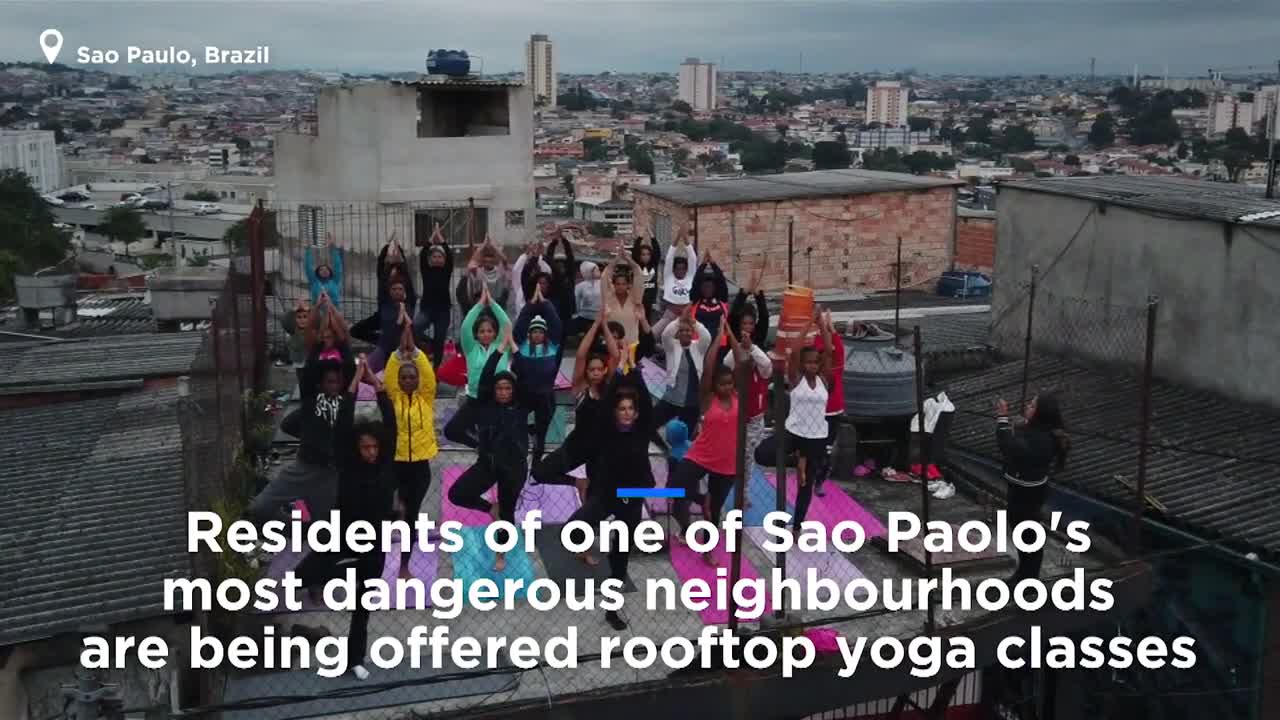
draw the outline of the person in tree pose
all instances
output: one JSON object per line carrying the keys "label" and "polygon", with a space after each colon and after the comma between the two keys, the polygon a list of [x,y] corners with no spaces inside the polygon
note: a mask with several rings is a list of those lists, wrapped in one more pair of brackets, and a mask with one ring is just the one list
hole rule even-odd
{"label": "person in tree pose", "polygon": [[542,459],[547,434],[555,407],[554,388],[560,365],[562,326],[554,305],[543,297],[541,287],[535,287],[532,299],[521,311],[514,325],[513,335],[517,350],[511,365],[518,379],[521,401],[533,415],[535,432],[532,458],[534,463]]}
{"label": "person in tree pose", "polygon": [[[415,346],[411,324],[403,322],[400,348],[392,353],[386,365],[385,378],[385,391],[393,403],[397,431],[393,467],[400,497],[407,513],[411,528],[430,487],[431,477],[430,461],[438,454],[434,418],[434,404],[436,389],[435,373],[424,352]],[[410,551],[407,547],[401,557],[400,576],[410,578]],[[411,533],[409,540],[410,548],[415,540]]]}
{"label": "person in tree pose", "polygon": [[483,285],[478,302],[470,308],[462,322],[460,332],[461,349],[467,365],[468,380],[466,388],[466,397],[470,399],[477,397],[480,374],[491,356],[497,354],[499,358],[496,372],[510,370],[510,357],[498,350],[501,345],[499,338],[510,331],[510,320],[503,308],[490,293],[487,285]]}
{"label": "person in tree pose", "polygon": [[437,368],[441,366],[446,340],[450,330],[452,304],[451,289],[454,260],[453,251],[443,236],[440,224],[435,223],[430,237],[420,255],[420,271],[422,279],[422,294],[419,307],[413,323],[414,334],[419,339],[425,339],[429,330],[431,339],[430,352],[432,366]]}
{"label": "person in tree pose", "polygon": [[304,267],[308,282],[312,304],[317,304],[322,293],[327,295],[334,306],[341,305],[344,268],[344,249],[337,244],[332,234],[328,234],[326,248],[328,252],[329,260],[316,263],[315,250],[311,245],[307,245],[304,251]]}

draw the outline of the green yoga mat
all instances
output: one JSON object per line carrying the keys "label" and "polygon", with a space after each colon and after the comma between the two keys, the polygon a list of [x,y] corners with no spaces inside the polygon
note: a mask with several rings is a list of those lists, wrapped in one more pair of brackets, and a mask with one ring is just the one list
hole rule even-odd
{"label": "green yoga mat", "polygon": [[503,597],[505,579],[519,579],[524,580],[524,587],[516,592],[516,597],[523,597],[526,593],[526,588],[536,577],[530,555],[519,548],[506,554],[506,566],[501,574],[493,571],[494,553],[486,545],[484,539],[484,527],[462,527],[461,532],[464,544],[462,550],[452,555],[454,576],[464,582],[464,592],[469,590],[470,585],[479,579],[488,578],[498,586],[498,597]]}

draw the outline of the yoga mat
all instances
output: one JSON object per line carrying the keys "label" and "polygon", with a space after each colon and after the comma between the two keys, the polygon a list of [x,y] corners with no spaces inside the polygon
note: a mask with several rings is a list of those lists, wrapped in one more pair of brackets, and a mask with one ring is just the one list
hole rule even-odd
{"label": "yoga mat", "polygon": [[[695,578],[699,578],[707,582],[711,590],[708,608],[699,612],[700,617],[705,625],[724,624],[728,622],[729,614],[727,609],[722,610],[715,606],[721,603],[720,594],[717,590],[717,568],[709,566],[705,563],[700,555],[684,545],[670,541],[672,565],[682,582],[687,582]],[[718,561],[721,568],[730,569],[731,555],[724,550],[722,541],[721,546],[711,551]],[[741,563],[741,578],[745,580],[758,579],[759,577],[749,560],[744,556]],[[766,601],[765,613],[771,612],[771,604]],[[739,612],[739,620],[750,621]],[[722,601],[727,608],[728,597]]]}
{"label": "yoga mat", "polygon": [[498,589],[498,598],[503,597],[505,579],[522,579],[525,585],[516,592],[516,597],[523,597],[527,591],[527,587],[535,578],[531,556],[518,547],[505,555],[506,566],[500,574],[493,570],[495,555],[484,542],[484,527],[466,527],[462,529],[463,548],[452,556],[455,577],[463,581],[466,588],[479,579],[487,578],[493,581]]}
{"label": "yoga mat", "polygon": [[[830,579],[843,584],[865,577],[843,554],[837,551],[820,552],[804,552],[794,548],[786,554],[785,578],[798,580],[803,589],[806,585],[807,571],[812,568],[816,571],[817,577]],[[763,550],[764,544],[769,537],[762,527],[744,528],[744,533],[759,547]],[[764,551],[772,564],[776,565],[776,552]]]}
{"label": "yoga mat", "polygon": [[567,414],[565,406],[557,405],[554,409],[548,429],[546,440],[548,444],[559,444],[563,443],[567,435]]}
{"label": "yoga mat", "polygon": [[[743,524],[747,527],[759,527],[763,525],[765,514],[776,510],[776,487],[766,480],[764,473],[760,467],[752,462],[751,471],[747,484],[747,497],[750,502],[743,510]],[[733,509],[736,502],[736,484],[729,494],[722,512]],[[794,513],[794,506],[788,502],[784,510],[789,513]]]}
{"label": "yoga mat", "polygon": [[[978,552],[970,552],[958,548],[954,551],[948,553],[936,552],[932,553],[932,562],[934,566],[949,565],[972,562],[1014,562],[1014,558],[1007,554],[998,552],[995,548],[994,543]],[[925,555],[923,543],[919,538],[914,538],[901,544],[898,552],[907,556],[921,565],[925,564]],[[948,531],[948,534],[954,535],[954,531]]]}
{"label": "yoga mat", "polygon": [[[421,682],[433,676],[459,672],[454,666],[434,670],[426,663],[420,668],[413,668],[407,658],[399,666],[385,670],[366,663],[371,677],[363,682],[349,672],[336,678],[323,678],[313,669],[252,674],[230,673],[222,699],[227,703],[279,696],[282,691],[302,698],[315,697],[276,706],[221,712],[223,720],[292,720],[301,718],[330,717],[336,714],[358,714],[375,709],[416,705],[433,701],[472,697],[487,697],[517,688],[520,683],[520,671],[483,675],[440,682]],[[403,683],[382,691],[357,693],[318,698],[320,694],[343,690],[367,689],[374,683]],[[345,627],[329,629],[345,634]]]}
{"label": "yoga mat", "polygon": [[666,371],[649,358],[645,358],[640,361],[639,366],[642,377],[651,395],[656,398],[660,398],[666,393]]}
{"label": "yoga mat", "polygon": [[[814,493],[805,519],[821,522],[826,529],[831,530],[837,523],[848,520],[856,521],[861,525],[867,538],[879,537],[887,535],[887,530],[877,518],[851,498],[835,481],[829,480],[824,484],[825,498]],[[794,508],[798,487],[794,472],[788,472],[787,476],[786,491],[788,504]],[[771,471],[765,473],[767,481],[776,488],[775,474]]]}
{"label": "yoga mat", "polygon": [[[449,500],[449,492],[461,474],[466,470],[468,466],[453,464],[445,467],[441,475],[442,479],[442,521],[456,521],[466,526],[474,526],[485,527],[493,520],[488,513],[456,506]],[[497,502],[497,490],[496,485],[483,495],[491,502]]]}
{"label": "yoga mat", "polygon": [[[572,579],[582,581],[594,579],[598,585],[610,577],[607,555],[596,550],[591,551],[598,561],[596,566],[588,565],[566,549],[561,541],[562,524],[547,525],[541,532],[538,550],[549,578],[564,586],[567,580]],[[629,576],[624,581],[623,593],[636,592],[637,589]]]}
{"label": "yoga mat", "polygon": [[[438,555],[433,552],[427,553],[415,547],[410,558],[410,572],[427,587],[436,577],[438,570]],[[286,551],[276,555],[268,567],[266,576],[278,580],[283,578],[285,573],[296,569],[305,553]],[[385,553],[383,570],[381,577],[389,586],[394,598],[396,581],[398,575],[402,550]],[[327,612],[332,611],[322,602],[317,604],[311,600],[309,593],[304,590],[301,594],[301,612]],[[397,603],[397,609],[415,609],[420,606],[430,608],[430,596],[422,598],[420,604],[416,592],[410,590],[406,595],[406,606],[402,607]],[[283,608],[263,614],[285,613],[291,612]],[[345,573],[345,566],[340,572]]]}
{"label": "yoga mat", "polygon": [[522,522],[530,510],[538,509],[542,511],[542,522],[546,525],[554,523],[563,524],[581,504],[575,487],[571,485],[531,484],[527,481],[520,496],[516,511],[516,519],[517,525]]}
{"label": "yoga mat", "polygon": [[564,370],[560,369],[557,375],[554,386],[554,390],[566,390],[572,387],[572,380],[570,376],[566,374]]}

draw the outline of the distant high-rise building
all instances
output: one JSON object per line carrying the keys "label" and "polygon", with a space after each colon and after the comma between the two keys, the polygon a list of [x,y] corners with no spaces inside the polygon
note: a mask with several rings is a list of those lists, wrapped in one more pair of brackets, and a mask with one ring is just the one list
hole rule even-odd
{"label": "distant high-rise building", "polygon": [[678,95],[679,99],[689,104],[691,108],[697,111],[709,111],[717,108],[717,66],[713,63],[703,63],[697,58],[688,58],[681,64],[679,72]]}
{"label": "distant high-rise building", "polygon": [[1253,135],[1254,113],[1254,103],[1241,100],[1239,96],[1233,93],[1219,93],[1214,95],[1210,105],[1209,120],[1209,131],[1210,135],[1224,134],[1234,128],[1242,128],[1247,134]]}
{"label": "distant high-rise building", "polygon": [[525,82],[531,88],[536,103],[552,107],[556,105],[558,94],[558,80],[553,45],[546,34],[532,34],[526,45],[525,55],[526,63]]}
{"label": "distant high-rise building", "polygon": [[908,104],[909,90],[896,81],[878,81],[867,89],[866,118],[867,123],[877,122],[886,127],[902,127],[908,125]]}
{"label": "distant high-rise building", "polygon": [[38,192],[47,193],[59,189],[62,185],[62,156],[56,145],[56,135],[54,131],[31,130],[33,131],[0,131],[0,169],[11,169],[20,170],[30,177],[32,184]]}

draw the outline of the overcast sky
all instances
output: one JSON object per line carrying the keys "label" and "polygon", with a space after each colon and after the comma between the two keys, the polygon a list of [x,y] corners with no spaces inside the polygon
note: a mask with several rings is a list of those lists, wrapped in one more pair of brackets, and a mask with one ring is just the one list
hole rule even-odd
{"label": "overcast sky", "polygon": [[152,0],[126,3],[103,0],[16,2],[0,0],[0,60],[41,60],[37,36],[49,26],[65,35],[61,61],[73,60],[78,45],[123,51],[127,45],[185,48],[197,53],[205,46],[270,46],[274,68],[423,70],[426,50],[436,47],[464,48],[482,57],[486,73],[521,69],[523,45],[530,33],[546,33],[554,40],[560,72],[673,71],[686,55],[721,62],[724,69],[798,71],[815,72],[889,70],[913,67],[923,72],[1018,73],[1087,73],[1091,56],[1097,57],[1098,73],[1130,73],[1135,62],[1143,73],[1162,74],[1166,62],[1173,75],[1204,75],[1208,68],[1260,64],[1272,68],[1279,54],[1280,0],[911,0],[685,0],[680,2],[499,0],[324,2],[235,2],[220,0]]}

